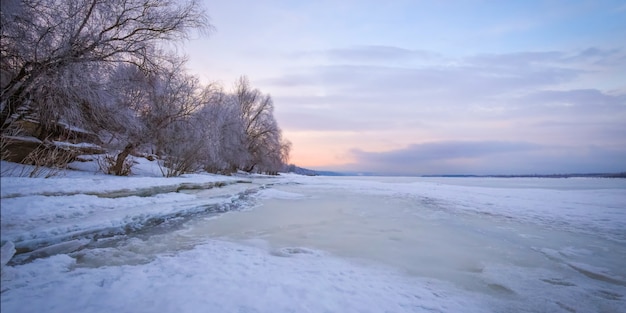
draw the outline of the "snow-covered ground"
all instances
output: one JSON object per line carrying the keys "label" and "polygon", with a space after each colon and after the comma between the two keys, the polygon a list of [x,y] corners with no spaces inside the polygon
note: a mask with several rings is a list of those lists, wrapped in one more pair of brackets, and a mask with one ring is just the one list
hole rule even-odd
{"label": "snow-covered ground", "polygon": [[[67,171],[58,177],[48,178],[6,177],[0,178],[1,190],[1,228],[2,240],[14,242],[18,250],[29,251],[75,239],[108,237],[151,226],[176,217],[185,217],[202,213],[221,212],[235,206],[247,189],[254,188],[248,184],[237,184],[250,181],[239,178],[214,175],[203,175],[197,174],[171,178],[153,175],[158,169],[156,164],[145,159],[138,159],[140,163],[135,170],[141,174],[130,177],[118,177],[100,174],[94,171]],[[199,201],[198,196],[184,193],[184,190],[210,189],[209,195]],[[2,167],[10,167],[15,165],[3,162]]]}
{"label": "snow-covered ground", "polygon": [[[187,175],[175,178],[162,178],[154,163],[140,158],[134,176],[124,178],[95,174],[94,163],[73,164],[78,171],[68,171],[52,178],[1,177],[1,243],[12,242],[19,251],[2,271],[1,312],[464,312],[626,312],[626,289],[626,179],[505,179],[361,178],[311,177],[284,174],[279,177],[247,176]],[[3,163],[3,172],[13,164]]]}

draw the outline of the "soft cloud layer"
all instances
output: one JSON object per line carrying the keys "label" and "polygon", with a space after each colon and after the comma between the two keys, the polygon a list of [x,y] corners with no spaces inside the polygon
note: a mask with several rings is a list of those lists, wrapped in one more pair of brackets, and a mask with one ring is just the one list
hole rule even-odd
{"label": "soft cloud layer", "polygon": [[344,167],[358,172],[366,168],[371,172],[395,175],[453,174],[533,174],[578,173],[582,167],[586,172],[599,173],[610,172],[626,166],[626,148],[609,149],[597,146],[580,147],[546,146],[522,142],[485,141],[471,142],[444,141],[412,145],[403,149],[381,152],[367,152],[353,149],[352,153],[355,158],[355,163]]}
{"label": "soft cloud layer", "polygon": [[[597,66],[595,59],[590,62],[573,61],[589,51],[577,53],[520,53],[505,55],[475,56],[422,67],[401,67],[341,65],[308,68],[300,73],[290,73],[283,77],[268,79],[266,83],[291,89],[299,88],[324,91],[320,94],[276,95],[277,102],[290,104],[282,108],[279,115],[285,128],[299,131],[344,130],[367,131],[385,129],[408,133],[421,130],[437,130],[446,139],[464,139],[481,140],[487,138],[498,139],[488,132],[497,131],[511,139],[533,141],[548,144],[550,140],[559,140],[553,144],[581,140],[580,136],[571,137],[584,130],[596,135],[598,141],[611,141],[624,144],[624,132],[606,132],[611,129],[623,128],[626,117],[626,93],[604,91],[597,89],[563,89],[561,85],[571,83],[588,72],[585,68]],[[571,133],[554,130],[556,125],[571,125]],[[407,144],[431,139],[417,137]],[[468,137],[468,127],[477,134]],[[494,123],[502,126],[497,130],[491,129]]]}
{"label": "soft cloud layer", "polygon": [[323,1],[296,3],[273,0],[256,5],[234,0],[223,4],[207,3],[218,32],[208,40],[211,49],[197,43],[191,45],[191,67],[206,77],[211,73],[227,83],[240,74],[247,74],[255,85],[274,96],[278,121],[293,145],[292,162],[314,168],[392,173],[409,172],[414,174],[527,173],[625,171],[626,123],[626,14],[620,1],[582,2],[505,1],[486,4],[481,2],[346,2]]}

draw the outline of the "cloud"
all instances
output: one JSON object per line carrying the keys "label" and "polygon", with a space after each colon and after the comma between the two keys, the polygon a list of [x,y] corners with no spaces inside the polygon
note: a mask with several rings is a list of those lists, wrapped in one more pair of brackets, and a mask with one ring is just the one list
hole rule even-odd
{"label": "cloud", "polygon": [[433,63],[416,65],[383,65],[373,62],[362,64],[352,64],[348,62],[342,62],[342,59],[395,59],[411,55],[415,52],[400,48],[386,47],[382,49],[363,49],[329,50],[328,53],[342,56],[338,61],[330,64],[303,68],[283,76],[265,80],[268,85],[294,87],[323,86],[331,90],[350,92],[357,90],[371,93],[392,91],[397,92],[409,92],[429,90],[457,91],[470,92],[478,90],[492,94],[498,94],[530,87],[551,85],[571,81],[581,75],[584,71],[566,64],[565,59],[566,54],[559,52],[549,52],[537,53],[533,52],[491,55],[480,55],[456,59],[442,58]]}
{"label": "cloud", "polygon": [[[275,94],[276,103],[280,103],[279,119],[284,129],[317,132],[351,130],[355,132],[354,148],[349,154],[354,163],[331,169],[376,172],[386,174],[509,174],[532,173],[613,172],[626,170],[626,126],[626,91],[604,88],[595,82],[619,82],[618,78],[601,76],[624,67],[625,55],[624,50],[591,48],[574,51],[530,51],[513,53],[481,54],[454,58],[434,54],[429,62],[411,63],[412,59],[427,58],[409,49],[370,46],[366,47],[327,50],[332,64],[303,67],[265,81],[271,87],[293,91],[288,94]],[[383,142],[382,137],[387,136],[394,146],[428,140],[436,142],[409,145],[402,149],[380,152],[365,151],[357,147],[374,147],[366,139],[357,137],[359,132],[367,133],[370,141]],[[394,64],[393,60],[402,60],[407,62]]]}
{"label": "cloud", "polygon": [[564,56],[563,61],[573,63],[571,64],[576,64],[597,65],[607,67],[620,66],[624,66],[626,59],[626,51],[623,49],[600,49],[595,47],[591,47],[565,57]]}
{"label": "cloud", "polygon": [[603,49],[595,47],[590,47],[585,49],[572,51],[530,51],[509,53],[497,54],[487,54],[485,53],[467,57],[468,62],[475,65],[494,65],[506,67],[515,67],[516,68],[528,66],[549,66],[572,67],[578,68],[590,65],[595,65],[600,64],[605,66],[622,65],[626,57],[626,52],[622,49]]}
{"label": "cloud", "polygon": [[465,61],[476,66],[490,66],[512,68],[517,68],[541,64],[547,64],[562,63],[567,54],[560,51],[545,51],[543,52],[521,52],[498,54],[481,54],[467,57]]}
{"label": "cloud", "polygon": [[[293,95],[274,94],[274,98],[281,106],[282,121],[287,122],[301,120],[303,116],[359,126],[357,130],[379,126],[386,127],[405,122],[415,123],[421,120],[431,120],[452,121],[455,117],[476,114],[477,108],[495,108],[517,114],[518,104],[508,105],[506,100],[502,102],[502,96],[569,79],[577,74],[568,71],[551,69],[529,73],[496,71],[466,67],[408,69],[404,68],[372,66],[328,66],[315,69],[309,74],[293,74],[270,82],[290,89],[299,88],[323,90],[323,94],[304,93]],[[305,119],[303,123],[293,123],[296,128],[315,127]],[[322,123],[318,130],[328,127],[335,129],[346,125]]]}
{"label": "cloud", "polygon": [[444,141],[411,145],[404,149],[385,152],[365,152],[358,149],[352,150],[353,155],[359,160],[364,162],[403,163],[414,161],[422,161],[466,159],[478,158],[490,155],[498,154],[533,150],[540,147],[534,144],[522,142],[486,141],[471,142],[455,141]]}
{"label": "cloud", "polygon": [[393,124],[381,117],[372,116],[367,118],[363,118],[357,115],[344,112],[340,110],[335,110],[328,108],[321,108],[309,107],[292,110],[281,110],[281,112],[277,112],[277,116],[281,122],[281,127],[292,130],[312,130],[339,131],[382,130],[394,128]]}
{"label": "cloud", "polygon": [[466,65],[438,66],[415,68],[408,68],[384,66],[367,66],[347,65],[321,66],[308,69],[299,73],[295,73],[264,81],[270,84],[291,87],[300,86],[323,85],[326,89],[348,92],[359,90],[365,93],[374,93],[390,91],[409,92],[428,90],[470,90],[475,87],[481,87],[480,90],[490,89],[495,94],[526,87],[554,84],[571,80],[578,75],[579,71],[562,68],[520,69],[503,69],[496,66],[480,66],[470,64]]}
{"label": "cloud", "polygon": [[[262,81],[271,87],[305,91],[286,95],[274,93],[276,101],[281,104],[280,123],[289,129],[308,130],[341,130],[349,128],[356,130],[366,130],[399,127],[403,125],[443,125],[471,121],[475,130],[479,130],[489,120],[532,120],[523,123],[547,121],[575,123],[605,123],[606,127],[615,128],[615,123],[624,123],[619,117],[626,115],[626,94],[603,91],[597,88],[575,89],[561,87],[565,84],[571,84],[591,72],[583,67],[595,65],[602,56],[613,57],[624,54],[619,50],[607,50],[592,48],[580,51],[570,52],[550,51],[476,55],[435,64],[418,66],[352,65],[341,64],[306,67],[283,76]],[[407,49],[386,47],[372,54],[389,55],[399,57],[412,53]],[[369,49],[346,49],[353,53],[370,53]],[[305,90],[319,90],[324,91],[312,93]]]}
{"label": "cloud", "polygon": [[575,147],[541,145],[525,142],[489,141],[441,141],[432,143],[414,144],[402,149],[380,152],[368,152],[357,149],[350,151],[356,162],[336,169],[398,175],[449,174],[522,174],[587,173],[612,172],[626,171],[626,149],[622,148],[609,149],[597,146]]}
{"label": "cloud", "polygon": [[626,94],[609,94],[596,89],[575,89],[571,90],[545,90],[531,93],[525,96],[520,99],[521,102],[529,102],[550,105],[572,106],[589,108],[593,110],[600,110],[610,108],[621,110],[626,110]]}
{"label": "cloud", "polygon": [[[351,91],[350,87],[363,87],[362,91],[383,91],[391,88],[396,91],[409,90],[430,90],[436,88],[454,91],[458,90],[471,91],[477,87],[481,90],[488,88],[494,94],[518,90],[531,87],[543,87],[570,82],[592,71],[598,71],[598,65],[608,69],[617,66],[624,66],[626,62],[626,52],[620,49],[608,49],[590,48],[579,51],[567,52],[561,51],[527,52],[492,54],[480,54],[457,58],[447,57],[432,52],[411,50],[397,47],[381,46],[366,46],[358,48],[332,49],[314,53],[322,53],[332,56],[330,64],[305,67],[291,71],[286,75],[263,80],[267,85],[292,87],[303,86],[320,86]],[[428,59],[433,62],[415,64],[398,64],[391,61],[410,58]],[[379,62],[385,60],[390,62],[386,64]],[[364,62],[350,62],[355,60]]]}

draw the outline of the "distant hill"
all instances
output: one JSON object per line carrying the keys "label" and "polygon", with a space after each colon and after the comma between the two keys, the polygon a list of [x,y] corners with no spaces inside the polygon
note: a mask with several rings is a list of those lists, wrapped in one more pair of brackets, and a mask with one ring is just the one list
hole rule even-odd
{"label": "distant hill", "polygon": [[336,172],[326,171],[318,171],[299,167],[293,164],[292,164],[285,166],[284,172],[289,173],[293,173],[301,175],[312,176],[346,176],[346,174]]}

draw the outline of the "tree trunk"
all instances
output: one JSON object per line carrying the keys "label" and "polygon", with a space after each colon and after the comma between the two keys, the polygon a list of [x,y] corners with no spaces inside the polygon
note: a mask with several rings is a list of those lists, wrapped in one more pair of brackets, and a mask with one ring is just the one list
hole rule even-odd
{"label": "tree trunk", "polygon": [[245,172],[251,173],[253,171],[256,164],[253,164],[244,169]]}
{"label": "tree trunk", "polygon": [[122,176],[123,174],[123,167],[126,159],[135,147],[135,145],[131,143],[129,143],[117,157],[114,165],[109,171],[110,174],[113,174],[118,176]]}

